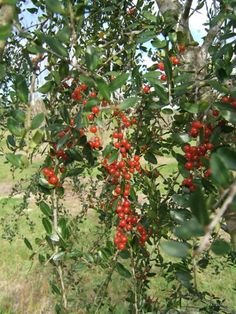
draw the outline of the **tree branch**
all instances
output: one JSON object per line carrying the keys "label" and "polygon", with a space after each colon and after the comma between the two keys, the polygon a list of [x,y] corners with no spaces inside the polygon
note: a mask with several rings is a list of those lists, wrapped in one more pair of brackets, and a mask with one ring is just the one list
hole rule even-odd
{"label": "tree branch", "polygon": [[194,255],[198,255],[202,253],[208,246],[210,242],[210,238],[213,231],[217,224],[218,224],[232,202],[236,194],[236,182],[234,182],[229,190],[229,191],[228,195],[223,204],[221,208],[219,208],[215,216],[211,222],[206,228],[207,232],[203,238],[202,239],[197,249],[195,250]]}
{"label": "tree branch", "polygon": [[217,24],[211,28],[209,30],[207,35],[206,36],[202,45],[202,49],[205,55],[207,55],[209,47],[210,47],[216,36],[220,30],[223,23],[224,23],[225,19],[226,18],[222,15],[220,19],[219,19]]}
{"label": "tree branch", "polygon": [[156,0],[156,2],[161,13],[163,15],[168,11],[170,11],[175,19],[178,20],[180,13],[182,7],[178,0],[167,0],[169,1],[163,0]]}
{"label": "tree branch", "polygon": [[182,19],[184,20],[188,20],[189,19],[189,15],[193,0],[186,0],[183,13],[182,15]]}

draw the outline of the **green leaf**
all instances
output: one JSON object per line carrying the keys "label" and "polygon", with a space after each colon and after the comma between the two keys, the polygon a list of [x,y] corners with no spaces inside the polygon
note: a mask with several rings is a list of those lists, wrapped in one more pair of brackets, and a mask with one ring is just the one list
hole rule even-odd
{"label": "green leaf", "polygon": [[61,117],[62,117],[64,121],[68,124],[70,123],[70,117],[69,112],[65,105],[63,107],[59,109]]}
{"label": "green leaf", "polygon": [[22,123],[24,123],[26,116],[25,112],[21,110],[18,109],[13,112],[13,117],[18,121]]}
{"label": "green leaf", "polygon": [[43,225],[47,233],[47,234],[51,234],[52,232],[52,227],[51,223],[48,219],[44,217],[42,220]]}
{"label": "green leaf", "polygon": [[213,153],[211,156],[210,163],[210,167],[212,172],[212,176],[215,182],[219,185],[225,188],[229,185],[230,181],[229,171],[227,169],[225,165],[217,153]]}
{"label": "green leaf", "polygon": [[11,24],[7,24],[5,25],[1,25],[0,28],[0,39],[1,41],[5,41],[10,35],[11,33]]}
{"label": "green leaf", "polygon": [[216,90],[220,92],[221,93],[226,94],[228,93],[228,89],[222,85],[223,84],[216,80],[210,80],[205,82],[207,83],[211,86]]}
{"label": "green leaf", "polygon": [[191,280],[192,280],[192,276],[189,272],[185,271],[177,271],[176,273],[176,277],[178,281],[180,281],[182,285],[189,289],[192,287]]}
{"label": "green leaf", "polygon": [[64,137],[60,138],[58,142],[57,143],[57,150],[61,149],[67,142],[68,144],[68,142],[71,138],[71,134],[66,134]]}
{"label": "green leaf", "polygon": [[209,222],[209,217],[204,196],[201,189],[197,187],[196,191],[191,194],[190,199],[190,205],[193,215],[196,217],[200,224],[205,225]]}
{"label": "green leaf", "polygon": [[122,87],[126,82],[128,80],[129,74],[130,73],[124,73],[118,76],[111,82],[110,87],[110,91],[113,92],[118,89]]}
{"label": "green leaf", "polygon": [[181,108],[182,109],[188,112],[193,113],[198,113],[199,111],[199,105],[197,103],[193,103],[185,102],[180,104]]}
{"label": "green leaf", "polygon": [[165,40],[155,39],[157,40],[153,40],[151,43],[153,46],[159,49],[164,48],[167,46],[167,41]]}
{"label": "green leaf", "polygon": [[143,75],[143,77],[148,79],[151,83],[156,83],[156,81],[159,77],[160,76],[160,72],[158,71],[150,71],[146,73]]}
{"label": "green leaf", "polygon": [[186,243],[172,240],[166,240],[162,239],[160,242],[160,245],[164,252],[171,256],[176,257],[182,258],[186,257],[189,253],[190,249],[190,245]]}
{"label": "green leaf", "polygon": [[16,145],[16,143],[14,137],[15,136],[9,135],[7,137],[7,145],[9,145],[13,147],[17,146]]}
{"label": "green leaf", "polygon": [[4,79],[5,78],[6,72],[7,69],[5,64],[0,64],[0,81]]}
{"label": "green leaf", "polygon": [[99,100],[97,99],[89,99],[86,105],[84,106],[83,111],[86,112],[91,111],[91,108],[96,105],[99,104]]}
{"label": "green leaf", "polygon": [[48,189],[52,189],[56,187],[55,186],[48,183],[48,181],[44,178],[39,178],[39,185],[43,187],[44,188]]}
{"label": "green leaf", "polygon": [[7,153],[6,156],[6,158],[14,167],[19,168],[21,167],[21,155],[16,155],[13,153]]}
{"label": "green leaf", "polygon": [[51,12],[56,13],[62,14],[64,13],[64,9],[63,9],[61,1],[57,0],[46,0],[45,3],[46,6]]}
{"label": "green leaf", "polygon": [[42,201],[39,203],[39,207],[43,214],[49,217],[51,217],[53,213],[51,208],[46,202]]}
{"label": "green leaf", "polygon": [[59,57],[67,57],[68,55],[68,50],[59,40],[52,36],[46,35],[42,35],[43,39],[54,53]]}
{"label": "green leaf", "polygon": [[37,91],[43,94],[46,94],[53,89],[54,85],[54,82],[53,81],[49,81],[47,82],[38,89]]}
{"label": "green leaf", "polygon": [[118,273],[122,276],[126,278],[131,278],[132,276],[129,270],[122,265],[122,264],[118,262],[116,265],[116,269]]}
{"label": "green leaf", "polygon": [[110,99],[110,91],[109,87],[104,80],[100,79],[96,80],[97,87],[99,91],[99,94],[104,98],[108,100]]}
{"label": "green leaf", "polygon": [[82,167],[78,168],[72,169],[66,172],[66,176],[68,177],[72,176],[76,176],[80,174],[84,171],[84,168],[80,168]]}
{"label": "green leaf", "polygon": [[32,138],[32,140],[30,144],[30,145],[32,148],[37,147],[37,144],[38,146],[41,142],[42,143],[44,135],[44,132],[43,134],[42,129],[41,131],[40,129],[36,131]]}
{"label": "green leaf", "polygon": [[31,124],[31,128],[32,130],[35,129],[39,128],[42,123],[43,123],[44,119],[44,113],[40,113],[38,114],[32,119]]}
{"label": "green leaf", "polygon": [[24,134],[25,130],[18,125],[16,120],[12,118],[9,118],[7,121],[7,127],[8,129],[13,135],[21,137]]}
{"label": "green leaf", "polygon": [[19,99],[24,103],[28,103],[28,94],[29,92],[27,84],[25,79],[22,75],[18,75],[16,78],[16,93]]}
{"label": "green leaf", "polygon": [[195,218],[191,218],[193,219],[183,221],[180,226],[175,227],[173,233],[179,238],[185,240],[191,239],[193,237],[199,237],[204,235],[204,231],[203,228]]}
{"label": "green leaf", "polygon": [[118,159],[118,155],[119,155],[118,151],[114,150],[108,160],[108,163],[111,163]]}
{"label": "green leaf", "polygon": [[224,164],[228,169],[236,171],[236,151],[228,147],[221,147],[223,148],[219,148],[216,153],[220,158]]}
{"label": "green leaf", "polygon": [[171,198],[172,198],[175,203],[180,206],[187,207],[189,206],[189,199],[187,195],[186,194],[182,195],[180,194],[173,194]]}
{"label": "green leaf", "polygon": [[136,105],[136,103],[141,99],[138,97],[131,97],[129,98],[128,98],[121,103],[119,107],[121,111],[122,110],[125,110]]}
{"label": "green leaf", "polygon": [[152,22],[156,22],[157,20],[157,16],[152,14],[151,12],[147,11],[143,11],[143,15],[144,17]]}
{"label": "green leaf", "polygon": [[165,90],[162,86],[158,84],[154,84],[155,90],[156,93],[158,97],[159,97],[162,102],[167,103],[168,103],[169,99],[168,101],[168,96],[166,91]]}
{"label": "green leaf", "polygon": [[221,111],[221,114],[223,118],[227,121],[231,122],[232,124],[236,125],[236,119],[235,108],[232,108],[233,110],[228,109],[227,111]]}
{"label": "green leaf", "polygon": [[3,5],[4,4],[14,5],[19,1],[17,0],[2,0]]}
{"label": "green leaf", "polygon": [[147,151],[145,155],[144,156],[145,160],[146,160],[153,164],[157,164],[157,160],[155,155],[150,151]]}
{"label": "green leaf", "polygon": [[229,253],[231,251],[231,247],[229,243],[221,239],[218,239],[214,241],[211,247],[211,250],[217,255],[223,255]]}
{"label": "green leaf", "polygon": [[98,67],[99,61],[99,57],[97,51],[94,47],[88,47],[86,52],[85,54],[85,58],[86,64],[89,70],[93,71]]}
{"label": "green leaf", "polygon": [[61,291],[60,290],[55,284],[51,283],[50,284],[52,289],[52,293],[54,294],[61,295]]}
{"label": "green leaf", "polygon": [[111,150],[112,152],[113,146],[110,144],[108,144],[105,148],[102,153],[103,157],[106,157],[109,153],[110,155]]}
{"label": "green leaf", "polygon": [[151,40],[155,37],[156,37],[156,35],[154,31],[147,30],[147,31],[142,32],[137,38],[137,42],[140,43],[144,43]]}
{"label": "green leaf", "polygon": [[168,81],[170,82],[172,79],[172,65],[170,61],[168,54],[167,56],[165,56],[164,60],[164,64],[165,72],[167,76]]}
{"label": "green leaf", "polygon": [[30,242],[27,238],[24,238],[24,242],[27,247],[29,250],[33,250],[33,248]]}
{"label": "green leaf", "polygon": [[56,36],[60,41],[61,42],[67,44],[71,43],[70,42],[71,34],[71,30],[69,26],[67,24],[66,26],[62,28],[62,29],[57,32]]}

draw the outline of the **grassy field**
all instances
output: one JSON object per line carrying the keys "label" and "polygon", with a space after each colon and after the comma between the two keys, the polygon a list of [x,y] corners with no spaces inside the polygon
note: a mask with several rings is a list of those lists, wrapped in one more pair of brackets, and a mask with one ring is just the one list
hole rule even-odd
{"label": "grassy field", "polygon": [[[6,235],[11,229],[7,229],[14,221],[14,214],[22,201],[22,199],[20,195],[10,199],[8,196],[13,185],[22,178],[27,179],[39,166],[38,162],[31,166],[23,173],[16,173],[14,181],[11,175],[9,166],[5,164],[3,158],[0,156],[0,186],[4,187],[0,190],[0,218],[2,222],[0,228],[0,314],[48,314],[53,313],[53,304],[54,300],[50,290],[48,282],[50,271],[50,265],[47,267],[41,266],[37,261],[33,263],[29,260],[30,252],[25,245],[23,240],[24,236],[34,243],[34,239],[44,233],[39,212],[32,197],[27,214],[35,226],[31,229],[24,215],[20,216],[18,236],[11,242],[1,237],[2,234]],[[225,304],[230,308],[236,310],[235,280],[236,276],[236,268],[226,263],[224,258],[213,258],[211,266],[197,274],[199,288],[201,291],[205,290],[224,300],[225,298]],[[78,297],[78,302],[82,308],[85,308],[87,302],[94,302],[94,290],[98,284],[104,279],[105,270],[93,268],[89,270],[81,269],[82,274],[80,295]],[[114,303],[119,304],[113,313],[121,314],[129,313],[128,306],[125,301],[120,304],[120,299],[125,298],[125,288],[129,287],[129,282],[121,278],[115,273],[109,289],[111,297]],[[96,227],[98,219],[96,213],[90,213],[82,228],[78,242],[80,249],[89,245],[96,237],[97,231]],[[150,296],[157,296],[163,305],[166,299],[170,297],[170,288],[168,282],[163,278],[153,277],[150,292]],[[162,168],[161,173],[165,176],[176,168],[171,159],[166,161],[166,166]],[[73,203],[74,199],[70,200],[66,199],[67,207],[71,207],[80,206]],[[78,313],[87,313],[84,310]]]}

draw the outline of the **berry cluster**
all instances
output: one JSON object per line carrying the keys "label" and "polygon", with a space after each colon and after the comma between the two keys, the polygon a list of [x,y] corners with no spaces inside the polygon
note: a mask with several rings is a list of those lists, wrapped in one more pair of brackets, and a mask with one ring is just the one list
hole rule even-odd
{"label": "berry cluster", "polygon": [[140,161],[140,156],[135,155],[131,159],[132,147],[122,130],[126,129],[137,122],[134,118],[129,119],[123,112],[115,111],[114,115],[116,118],[119,126],[116,131],[112,134],[113,142],[113,147],[118,150],[118,155],[116,160],[109,163],[109,155],[102,161],[103,165],[108,175],[108,180],[114,187],[113,192],[114,200],[118,200],[117,205],[115,208],[115,213],[117,214],[118,222],[117,230],[115,235],[114,242],[119,250],[124,250],[128,241],[128,237],[135,227],[139,238],[139,243],[143,245],[147,239],[147,234],[145,229],[139,222],[141,218],[134,210],[130,198],[132,177],[135,172],[140,173],[142,172]]}
{"label": "berry cluster", "polygon": [[222,103],[226,103],[230,104],[233,108],[236,108],[236,99],[232,97],[228,96],[223,96],[225,97],[222,97],[221,101]]}
{"label": "berry cluster", "polygon": [[[170,62],[174,65],[179,65],[180,63],[179,57],[178,59],[176,56],[170,56],[169,58]],[[161,60],[160,62],[156,64],[156,68],[160,70],[161,71],[165,71],[165,67],[163,62]],[[160,77],[160,78],[162,81],[166,81],[167,80],[167,76],[164,72]]]}
{"label": "berry cluster", "polygon": [[210,159],[210,153],[214,147],[212,143],[209,142],[209,138],[212,133],[212,126],[208,124],[204,124],[201,122],[196,120],[191,123],[190,136],[196,138],[199,134],[201,129],[204,137],[204,143],[197,146],[187,144],[183,147],[184,155],[187,161],[184,166],[186,170],[190,171],[189,177],[183,180],[182,185],[187,186],[191,192],[192,191],[196,190],[196,186],[193,182],[193,173],[190,172],[194,170],[194,174],[197,174],[195,170],[199,170],[203,168],[204,173],[204,177],[209,177],[211,174],[211,170],[204,167],[203,159],[208,160]]}
{"label": "berry cluster", "polygon": [[47,179],[48,183],[53,185],[57,186],[59,182],[59,179],[55,173],[54,169],[52,168],[45,167],[42,172],[43,172],[44,175]]}

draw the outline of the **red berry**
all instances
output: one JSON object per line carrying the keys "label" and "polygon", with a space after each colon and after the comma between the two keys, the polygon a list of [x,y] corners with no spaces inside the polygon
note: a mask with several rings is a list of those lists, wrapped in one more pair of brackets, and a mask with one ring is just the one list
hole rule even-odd
{"label": "red berry", "polygon": [[230,102],[230,97],[229,96],[225,96],[223,97],[222,97],[221,101],[223,102],[227,102],[226,103]]}
{"label": "red berry", "polygon": [[183,149],[184,152],[187,153],[191,151],[191,146],[188,144],[184,146]]}
{"label": "red berry", "polygon": [[189,187],[189,188],[191,192],[194,192],[196,189],[196,184],[195,186],[194,184]]}
{"label": "red berry", "polygon": [[213,117],[214,116],[216,117],[219,116],[219,111],[217,110],[212,110]]}
{"label": "red berry", "polygon": [[164,63],[163,62],[159,62],[156,66],[159,70],[164,71]]}
{"label": "red berry", "polygon": [[125,243],[119,243],[118,246],[117,246],[119,250],[124,250],[125,248]]}
{"label": "red berry", "polygon": [[189,162],[191,161],[187,162],[186,162],[184,167],[185,167],[186,170],[192,170],[194,166],[193,162]]}
{"label": "red berry", "polygon": [[202,123],[201,122],[196,120],[197,121],[193,121],[191,124],[192,127],[198,129],[202,128]]}
{"label": "red berry", "polygon": [[195,138],[196,137],[197,137],[199,132],[197,128],[193,128],[193,126],[190,131],[190,136]]}
{"label": "red berry", "polygon": [[120,239],[120,240],[122,243],[126,243],[128,240],[128,238],[124,235],[122,235]]}
{"label": "red berry", "polygon": [[160,78],[162,81],[166,81],[167,79],[167,75],[166,74],[162,74]]}
{"label": "red berry", "polygon": [[205,176],[206,178],[210,176],[211,174],[211,169],[210,168],[206,170],[204,174],[204,178]]}
{"label": "red berry", "polygon": [[171,55],[170,60],[174,65],[178,65],[180,62],[178,58],[174,56],[172,56]]}
{"label": "red berry", "polygon": [[119,225],[119,227],[124,228],[126,225],[126,221],[127,220],[124,219],[120,220]]}
{"label": "red berry", "polygon": [[63,173],[64,173],[66,169],[65,168],[64,166],[63,166],[59,168],[60,172]]}
{"label": "red berry", "polygon": [[43,170],[43,174],[47,177],[53,176],[54,174],[54,170],[50,168],[44,168]]}
{"label": "red berry", "polygon": [[102,102],[102,106],[105,107],[107,106],[108,102],[107,100],[103,99]]}
{"label": "red berry", "polygon": [[128,173],[124,174],[125,181],[126,180],[130,180],[131,179],[131,175]]}
{"label": "red berry", "polygon": [[94,119],[94,115],[93,114],[89,114],[87,117],[89,121],[95,120]]}
{"label": "red berry", "polygon": [[115,193],[119,195],[121,194],[121,190],[120,186],[117,186],[115,190]]}
{"label": "red berry", "polygon": [[100,109],[96,106],[95,105],[92,109],[93,114],[98,114],[100,111]]}
{"label": "red berry", "polygon": [[48,182],[53,185],[56,185],[58,182],[59,181],[57,176],[56,175],[52,175],[54,176],[49,177]]}
{"label": "red berry", "polygon": [[191,178],[187,178],[183,180],[182,184],[187,186],[191,186],[192,184],[192,179]]}
{"label": "red berry", "polygon": [[178,50],[180,53],[184,53],[186,48],[184,44],[179,44],[178,46]]}
{"label": "red berry", "polygon": [[96,92],[90,92],[89,95],[90,98],[96,98],[97,96]]}
{"label": "red berry", "polygon": [[82,101],[83,106],[84,105],[85,106],[86,105],[88,101],[85,99]]}
{"label": "red berry", "polygon": [[114,243],[117,245],[118,243],[119,245],[120,239],[119,237],[115,237],[114,239]]}
{"label": "red berry", "polygon": [[72,118],[70,120],[70,126],[74,126],[75,124],[75,120],[76,119]]}
{"label": "red berry", "polygon": [[144,85],[143,88],[143,92],[145,93],[149,93],[150,91],[150,86],[146,85]]}
{"label": "red berry", "polygon": [[236,108],[236,101],[232,101],[234,102],[231,102],[231,106],[234,108]]}
{"label": "red berry", "polygon": [[85,83],[82,83],[80,86],[80,87],[82,91],[86,91],[88,87]]}
{"label": "red berry", "polygon": [[92,133],[96,133],[97,131],[97,127],[95,126],[91,126],[90,129],[91,134]]}

